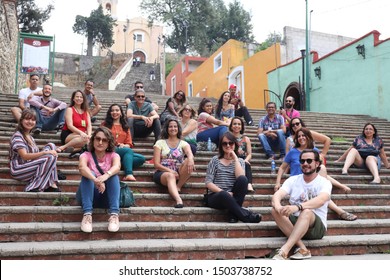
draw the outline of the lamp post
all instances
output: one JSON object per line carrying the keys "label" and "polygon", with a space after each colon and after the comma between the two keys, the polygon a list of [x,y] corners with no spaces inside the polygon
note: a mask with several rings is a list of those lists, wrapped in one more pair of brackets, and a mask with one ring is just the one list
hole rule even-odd
{"label": "lamp post", "polygon": [[133,34],[133,42],[134,40],[133,49],[133,58],[134,56],[135,49],[136,39],[136,34]]}
{"label": "lamp post", "polygon": [[305,98],[305,49],[301,49],[300,52],[301,52],[302,62],[302,76],[301,93],[301,110],[306,107],[304,102],[303,102]]}
{"label": "lamp post", "polygon": [[306,81],[305,85],[306,105],[306,110],[309,111],[310,111],[310,72],[309,74],[310,66],[310,62],[309,60],[311,56],[309,46],[309,44],[308,23],[309,19],[308,0],[306,0]]}
{"label": "lamp post", "polygon": [[124,38],[124,51],[126,55],[126,36],[127,26],[125,25],[123,26]]}

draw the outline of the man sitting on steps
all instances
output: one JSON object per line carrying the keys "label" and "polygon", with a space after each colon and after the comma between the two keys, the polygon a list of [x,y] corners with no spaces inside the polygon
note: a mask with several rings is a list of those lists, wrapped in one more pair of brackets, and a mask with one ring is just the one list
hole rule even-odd
{"label": "man sitting on steps", "polygon": [[96,121],[96,117],[94,117],[98,114],[102,107],[99,103],[98,99],[97,98],[93,89],[94,85],[94,83],[92,79],[88,79],[85,83],[85,87],[84,92],[87,98],[88,103],[90,110],[91,122],[95,122]]}
{"label": "man sitting on steps", "polygon": [[[287,179],[279,190],[272,196],[272,208],[271,212],[279,229],[288,237],[287,241],[277,252],[273,259],[276,260],[286,260],[291,249],[295,246],[297,247],[290,259],[306,259],[311,258],[311,254],[301,239],[313,240],[318,239],[322,239],[327,229],[327,212],[331,194],[332,186],[330,181],[318,174],[321,163],[320,157],[318,152],[311,149],[307,149],[302,151],[300,158],[301,169],[303,174],[293,176]],[[282,206],[281,201],[289,194],[289,201],[290,205]]]}
{"label": "man sitting on steps", "polygon": [[[134,91],[136,91],[139,89],[145,90],[144,89],[144,85],[142,81],[136,81],[134,84]],[[126,106],[128,107],[131,101],[135,101],[134,94],[130,94],[126,96],[125,99]],[[153,103],[152,100],[147,97],[146,96],[145,102],[150,103],[155,111],[157,112],[159,108],[157,104]]]}

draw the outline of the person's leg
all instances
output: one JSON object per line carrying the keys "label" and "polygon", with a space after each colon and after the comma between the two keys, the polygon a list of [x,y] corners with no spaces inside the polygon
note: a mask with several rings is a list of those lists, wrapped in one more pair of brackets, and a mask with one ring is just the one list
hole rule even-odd
{"label": "person's leg", "polygon": [[115,149],[115,152],[120,155],[121,161],[122,166],[125,173],[125,175],[132,175],[133,173],[133,155],[134,153],[132,149],[127,147],[119,148],[119,147]]}
{"label": "person's leg", "polygon": [[94,183],[92,180],[85,178],[87,177],[82,176],[78,191],[79,195],[79,201],[81,204],[83,211],[84,215],[93,213],[93,205],[95,193],[97,190],[95,187]]}
{"label": "person's leg", "polygon": [[136,153],[133,153],[133,168],[136,168],[142,166],[145,162],[146,160],[144,156],[140,154]]}
{"label": "person's leg", "polygon": [[283,157],[286,155],[286,140],[285,135],[282,129],[278,129],[277,131],[278,139],[278,143],[280,152],[280,156]]}
{"label": "person's leg", "polygon": [[208,129],[202,132],[197,134],[197,141],[200,142],[207,142],[208,140],[209,137],[210,139],[210,140],[218,146],[219,142],[219,139],[220,135],[224,135],[222,134],[227,131],[227,127],[223,126],[219,127],[216,127]]}
{"label": "person's leg", "polygon": [[33,106],[29,107],[34,110],[36,113],[36,128],[38,128],[42,129],[43,125],[43,116],[41,114],[40,110],[37,108]]}
{"label": "person's leg", "polygon": [[269,141],[270,140],[267,136],[262,133],[258,135],[258,138],[266,154],[267,158],[274,156],[274,153],[270,146]]}
{"label": "person's leg", "polygon": [[[252,125],[253,123],[252,117],[251,116],[246,106],[244,106],[235,111],[235,115],[237,116],[241,116],[241,117],[243,116],[245,121],[247,124],[248,125]],[[236,114],[237,112],[238,114],[238,115]]]}
{"label": "person's leg", "polygon": [[181,165],[179,169],[179,179],[177,183],[177,188],[180,193],[181,189],[186,182],[187,182],[191,175],[188,171],[188,159],[185,159],[183,163]]}
{"label": "person's leg", "polygon": [[170,172],[162,172],[156,171],[154,177],[154,179],[155,183],[160,184],[167,187],[169,193],[176,203],[176,205],[181,204],[183,204],[183,202],[178,191],[177,185],[176,182],[176,178],[174,174]]}
{"label": "person's leg", "polygon": [[120,187],[119,176],[115,175],[106,180],[105,183],[107,195],[107,199],[109,211],[109,214],[119,214],[119,205],[120,191]]}
{"label": "person's leg", "polygon": [[372,182],[370,183],[380,183],[381,181],[380,176],[379,178],[378,164],[377,157],[373,156],[368,156],[366,159],[365,164],[369,171],[370,171],[374,178]]}
{"label": "person's leg", "polygon": [[156,141],[160,138],[161,130],[161,124],[159,120],[160,119],[156,119],[154,120],[153,121],[152,127],[153,131],[155,140],[154,142],[158,142]]}
{"label": "person's leg", "polygon": [[127,119],[130,130],[130,133],[132,137],[133,140],[134,138],[134,118],[129,118]]}
{"label": "person's leg", "polygon": [[240,176],[236,179],[235,183],[232,188],[233,196],[239,206],[242,207],[242,205],[245,199],[245,197],[247,193],[248,183],[248,179],[245,177],[247,176]]}
{"label": "person's leg", "polygon": [[247,177],[248,181],[248,188],[247,188],[249,192],[253,192],[254,190],[252,184],[252,174],[251,165],[247,162],[245,162],[245,176]]}
{"label": "person's leg", "polygon": [[351,149],[348,153],[343,167],[342,170],[342,174],[347,174],[348,170],[352,164],[355,164],[357,166],[362,166],[364,163],[363,159],[355,148],[351,148]]}

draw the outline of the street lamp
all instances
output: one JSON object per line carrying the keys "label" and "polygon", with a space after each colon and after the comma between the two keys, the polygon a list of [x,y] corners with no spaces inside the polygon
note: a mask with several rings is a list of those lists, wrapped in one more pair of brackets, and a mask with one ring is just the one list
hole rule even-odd
{"label": "street lamp", "polygon": [[300,52],[301,52],[302,62],[302,76],[301,93],[301,99],[300,97],[301,103],[301,110],[307,106],[304,105],[306,105],[303,101],[305,98],[305,54],[306,50],[305,49],[301,49]]}
{"label": "street lamp", "polygon": [[126,36],[127,26],[125,25],[123,26],[124,38],[124,45],[125,55],[126,53]]}
{"label": "street lamp", "polygon": [[134,55],[135,50],[136,38],[137,38],[135,33],[134,35],[133,33],[133,38],[134,42],[133,47],[133,57]]}

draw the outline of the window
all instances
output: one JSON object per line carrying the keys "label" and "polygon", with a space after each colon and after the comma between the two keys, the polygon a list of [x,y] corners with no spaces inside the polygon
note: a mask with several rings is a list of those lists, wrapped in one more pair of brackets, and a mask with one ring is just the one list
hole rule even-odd
{"label": "window", "polygon": [[218,70],[222,68],[222,53],[218,54],[214,59],[214,73],[218,71]]}
{"label": "window", "polygon": [[143,35],[141,34],[136,34],[136,41],[139,42],[143,42]]}

